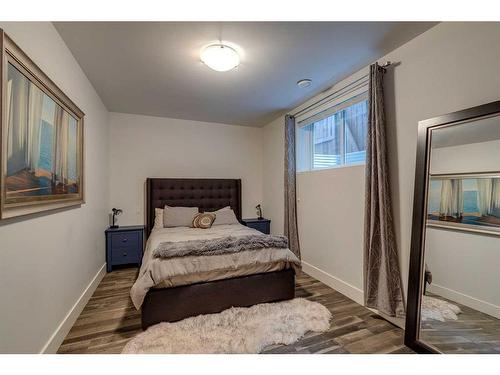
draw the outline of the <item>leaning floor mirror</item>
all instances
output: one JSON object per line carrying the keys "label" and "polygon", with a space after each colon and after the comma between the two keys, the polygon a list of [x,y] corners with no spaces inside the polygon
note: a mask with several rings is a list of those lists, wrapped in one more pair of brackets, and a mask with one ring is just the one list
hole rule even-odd
{"label": "leaning floor mirror", "polygon": [[442,353],[500,353],[500,101],[419,122],[417,154],[408,296],[408,306],[405,339],[406,345],[419,352]]}

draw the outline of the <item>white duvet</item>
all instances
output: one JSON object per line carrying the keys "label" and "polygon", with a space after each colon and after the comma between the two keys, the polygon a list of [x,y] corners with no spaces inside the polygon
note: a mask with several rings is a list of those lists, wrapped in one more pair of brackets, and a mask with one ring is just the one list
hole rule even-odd
{"label": "white duvet", "polygon": [[211,239],[229,236],[244,236],[250,234],[261,234],[257,230],[238,224],[218,225],[208,229],[204,229],[183,227],[154,229],[151,233],[147,242],[139,275],[131,290],[131,297],[135,307],[139,309],[143,302],[145,296],[150,288],[164,288],[223,279],[260,273],[277,271],[293,267],[296,271],[300,268],[300,260],[288,249],[264,249],[227,254],[204,256],[190,256],[164,259],[152,257],[153,250],[162,242],[171,241],[171,242],[201,239]]}

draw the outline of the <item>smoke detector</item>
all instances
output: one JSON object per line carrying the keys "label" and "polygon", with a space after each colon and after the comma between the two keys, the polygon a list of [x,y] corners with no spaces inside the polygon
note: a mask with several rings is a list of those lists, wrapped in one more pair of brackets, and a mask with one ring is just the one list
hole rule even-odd
{"label": "smoke detector", "polygon": [[310,79],[302,79],[296,82],[297,86],[299,86],[301,88],[306,88],[311,86],[312,84],[312,80]]}

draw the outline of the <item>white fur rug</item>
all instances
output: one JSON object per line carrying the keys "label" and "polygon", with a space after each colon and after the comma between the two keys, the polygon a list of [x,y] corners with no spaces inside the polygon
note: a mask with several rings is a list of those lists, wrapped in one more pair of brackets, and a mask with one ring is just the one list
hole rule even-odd
{"label": "white fur rug", "polygon": [[259,353],[267,346],[275,344],[292,344],[309,331],[322,332],[329,329],[331,314],[326,307],[318,303],[301,298],[288,301],[256,305],[248,308],[232,308],[216,314],[201,315],[173,323],[162,323],[152,326],[129,341],[121,353],[125,354],[164,353]]}
{"label": "white fur rug", "polygon": [[423,296],[421,310],[421,320],[424,321],[432,320],[436,320],[444,322],[446,320],[458,320],[457,314],[461,313],[461,309],[457,306],[446,301],[436,298],[429,296]]}

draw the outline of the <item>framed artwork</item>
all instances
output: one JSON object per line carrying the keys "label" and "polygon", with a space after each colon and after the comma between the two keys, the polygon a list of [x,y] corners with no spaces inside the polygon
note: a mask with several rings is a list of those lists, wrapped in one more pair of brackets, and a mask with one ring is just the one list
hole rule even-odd
{"label": "framed artwork", "polygon": [[427,212],[427,225],[432,226],[495,234],[500,236],[500,173],[472,173],[470,174],[431,175],[429,181]]}
{"label": "framed artwork", "polygon": [[1,29],[0,36],[2,53],[1,66],[2,77],[1,92],[2,105],[1,110],[1,172],[0,187],[1,191],[0,218],[4,219],[77,205],[84,203],[83,166],[83,122],[84,114]]}

